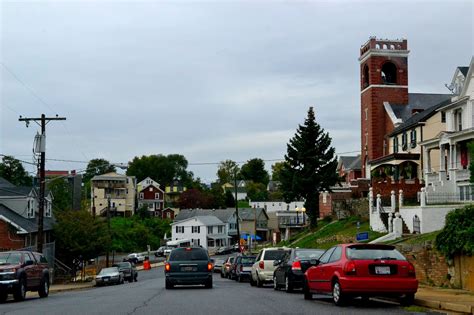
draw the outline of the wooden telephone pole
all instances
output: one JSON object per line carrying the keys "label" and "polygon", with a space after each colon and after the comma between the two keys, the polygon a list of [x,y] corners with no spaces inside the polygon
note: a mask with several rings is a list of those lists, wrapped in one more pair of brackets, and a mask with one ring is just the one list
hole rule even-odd
{"label": "wooden telephone pole", "polygon": [[42,252],[43,248],[43,244],[44,240],[43,231],[44,224],[43,223],[44,219],[45,197],[45,148],[46,126],[50,121],[57,120],[66,120],[66,117],[58,117],[58,115],[55,117],[47,117],[43,113],[40,118],[24,118],[20,115],[19,121],[25,121],[28,128],[30,121],[33,121],[38,124],[41,128],[41,142],[39,146],[40,150],[39,177],[40,192],[39,201],[38,230],[37,235],[37,251]]}

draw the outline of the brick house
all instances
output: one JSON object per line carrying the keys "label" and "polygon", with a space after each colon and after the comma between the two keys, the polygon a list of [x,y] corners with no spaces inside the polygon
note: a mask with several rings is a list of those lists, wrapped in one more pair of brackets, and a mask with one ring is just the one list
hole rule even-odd
{"label": "brick house", "polygon": [[[420,152],[391,152],[390,145],[390,138],[395,129],[407,121],[413,116],[440,104],[450,98],[452,94],[412,93],[408,92],[408,58],[409,52],[406,39],[400,40],[383,40],[372,37],[360,48],[360,66],[361,112],[361,156],[362,176],[371,179],[371,184],[375,193],[402,189],[406,191],[418,191],[421,186],[422,171]],[[402,180],[381,181],[377,178],[372,178],[374,174],[381,173],[384,169],[403,168],[409,164],[410,181],[406,181],[406,176]],[[419,142],[422,133],[413,135],[410,141]],[[410,189],[407,185],[415,185],[415,189]],[[409,143],[406,138],[400,138],[405,143]]]}
{"label": "brick house", "polygon": [[356,156],[340,156],[338,163],[337,170],[339,177],[344,178],[343,185],[348,186],[357,179],[362,177],[361,164],[361,159],[360,155]]}
{"label": "brick house", "polygon": [[[36,189],[32,187],[21,187],[15,186],[7,181],[0,178],[0,250],[10,250],[36,246],[37,242],[38,198],[38,194]],[[44,239],[43,243],[47,243],[51,242],[52,238],[51,232],[55,221],[52,212],[52,197],[51,193],[47,193],[43,223]]]}

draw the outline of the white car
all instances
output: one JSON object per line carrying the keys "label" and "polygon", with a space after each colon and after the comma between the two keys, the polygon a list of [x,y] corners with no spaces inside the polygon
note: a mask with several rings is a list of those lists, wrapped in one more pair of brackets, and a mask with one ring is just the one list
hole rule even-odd
{"label": "white car", "polygon": [[273,282],[273,277],[274,271],[276,267],[274,264],[275,261],[282,260],[284,256],[290,252],[289,248],[282,247],[278,248],[266,248],[261,250],[252,266],[250,280],[250,284],[253,286],[257,285],[258,287],[262,287],[264,283],[269,283]]}
{"label": "white car", "polygon": [[128,255],[122,260],[125,261],[132,262],[135,264],[139,263],[143,263],[145,259],[145,257],[143,254],[137,253],[132,253]]}

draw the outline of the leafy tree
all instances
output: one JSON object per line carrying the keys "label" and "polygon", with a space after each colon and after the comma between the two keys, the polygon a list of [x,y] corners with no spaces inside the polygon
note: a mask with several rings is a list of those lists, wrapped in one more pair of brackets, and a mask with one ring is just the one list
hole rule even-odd
{"label": "leafy tree", "polygon": [[234,179],[234,176],[238,174],[240,170],[239,167],[235,161],[230,160],[226,160],[221,162],[220,162],[217,173],[218,179],[218,180],[221,185],[227,183],[233,183]]}
{"label": "leafy tree", "polygon": [[130,162],[127,171],[127,175],[136,177],[138,182],[148,177],[150,177],[161,185],[164,186],[172,184],[176,180],[180,182],[187,187],[191,187],[193,184],[193,173],[187,170],[188,162],[183,155],[175,154],[166,155],[158,154],[160,155],[155,155],[136,157]]}
{"label": "leafy tree", "polygon": [[441,232],[436,236],[436,247],[446,256],[450,258],[460,254],[470,255],[474,255],[474,205],[469,205],[462,208],[453,210],[446,215],[446,221],[445,226]]}
{"label": "leafy tree", "polygon": [[104,159],[100,158],[96,159],[94,159],[90,160],[88,164],[85,172],[83,177],[83,181],[84,183],[88,183],[94,176],[112,172],[116,172],[116,169],[114,165],[113,165],[108,161]]}
{"label": "leafy tree", "polygon": [[66,210],[56,214],[56,223],[54,227],[53,233],[56,240],[56,251],[60,259],[67,264],[71,264],[72,260],[80,255],[85,259],[91,259],[96,257],[105,251],[106,247],[109,242],[105,223],[102,219],[95,218],[88,212],[83,210],[79,211]]}
{"label": "leafy tree", "polygon": [[150,218],[150,211],[149,211],[147,206],[145,205],[144,205],[138,209],[136,213],[137,216],[142,219]]}
{"label": "leafy tree", "polygon": [[265,185],[262,183],[249,182],[246,184],[247,196],[248,198],[253,201],[267,201],[268,199],[268,192]]}
{"label": "leafy tree", "polygon": [[298,199],[304,198],[307,211],[312,226],[316,226],[319,215],[319,192],[325,189],[329,191],[331,186],[335,185],[338,181],[338,176],[336,172],[337,164],[337,159],[335,155],[335,150],[331,145],[331,139],[321,126],[316,123],[313,108],[309,107],[307,118],[306,117],[304,124],[299,126],[295,135],[287,145],[287,153],[285,156],[285,164],[280,174],[280,178],[285,199],[288,202]]}
{"label": "leafy tree", "polygon": [[70,185],[62,178],[55,178],[48,182],[47,183],[47,187],[51,192],[54,198],[53,205],[54,212],[68,210],[72,208],[72,193]]}
{"label": "leafy tree", "polygon": [[280,175],[284,166],[285,162],[276,162],[276,163],[272,165],[272,180],[275,181],[280,181]]}
{"label": "leafy tree", "polygon": [[32,186],[32,177],[28,175],[26,171],[20,161],[11,156],[3,156],[2,160],[0,163],[0,177],[2,177],[13,184],[19,186]]}
{"label": "leafy tree", "polygon": [[235,200],[234,195],[231,191],[227,190],[225,194],[225,206],[228,208],[235,207]]}
{"label": "leafy tree", "polygon": [[213,203],[212,197],[210,194],[197,189],[188,189],[180,195],[177,203],[180,208],[190,209],[195,208],[204,208],[202,209],[210,208]]}
{"label": "leafy tree", "polygon": [[265,168],[265,164],[263,160],[258,158],[253,159],[249,160],[242,166],[241,171],[241,177],[245,180],[252,181],[256,183],[261,183],[266,186],[269,181],[269,175]]}

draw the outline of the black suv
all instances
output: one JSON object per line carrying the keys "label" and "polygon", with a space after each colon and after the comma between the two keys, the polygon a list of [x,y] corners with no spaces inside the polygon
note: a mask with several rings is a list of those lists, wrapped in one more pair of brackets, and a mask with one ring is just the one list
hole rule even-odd
{"label": "black suv", "polygon": [[113,267],[117,267],[119,268],[119,272],[122,272],[124,276],[124,279],[130,282],[137,281],[137,275],[138,275],[136,267],[133,263],[129,262],[121,262],[114,264]]}
{"label": "black suv", "polygon": [[168,260],[165,265],[165,279],[166,289],[172,289],[174,285],[183,284],[189,285],[192,284],[202,284],[206,286],[206,288],[212,288],[213,283],[212,281],[213,265],[207,251],[199,247],[189,247],[187,248],[177,248],[172,250]]}
{"label": "black suv", "polygon": [[24,300],[26,296],[26,291],[37,291],[40,297],[43,298],[48,296],[50,283],[49,278],[49,270],[46,258],[40,253],[28,251],[9,251],[7,252],[0,252],[0,302],[6,301],[9,293],[12,293],[15,300],[20,301]]}

